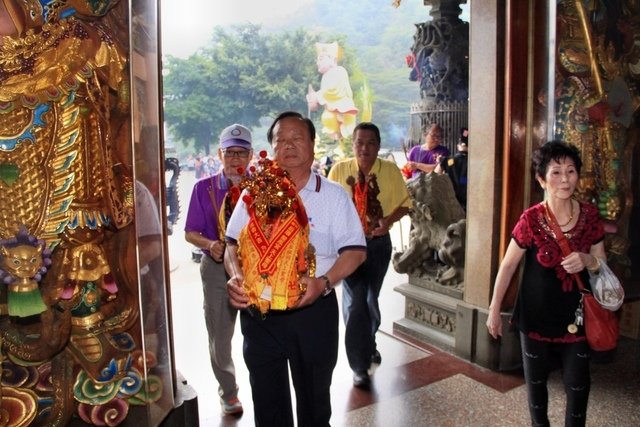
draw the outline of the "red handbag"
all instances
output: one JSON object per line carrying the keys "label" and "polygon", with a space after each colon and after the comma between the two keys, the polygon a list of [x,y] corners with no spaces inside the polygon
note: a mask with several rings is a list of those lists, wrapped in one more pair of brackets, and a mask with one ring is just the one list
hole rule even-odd
{"label": "red handbag", "polygon": [[[591,349],[597,351],[607,351],[612,350],[616,347],[619,334],[619,326],[618,319],[615,313],[602,307],[589,290],[584,287],[581,277],[577,274],[573,274],[582,295],[580,304],[582,305],[584,316],[584,323],[586,339]],[[550,220],[550,225],[564,256],[568,256],[571,252],[568,242],[550,209],[545,206],[547,214]]]}
{"label": "red handbag", "polygon": [[602,307],[589,290],[581,288],[584,317],[585,334],[589,345],[594,351],[607,351],[616,348],[619,334],[619,326],[618,319],[615,313]]}

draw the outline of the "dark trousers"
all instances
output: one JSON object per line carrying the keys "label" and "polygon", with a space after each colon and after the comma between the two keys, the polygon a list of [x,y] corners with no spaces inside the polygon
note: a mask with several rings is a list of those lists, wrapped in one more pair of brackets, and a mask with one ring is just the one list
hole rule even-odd
{"label": "dark trousers", "polygon": [[298,310],[269,312],[264,318],[257,312],[244,310],[241,313],[241,329],[244,336],[243,354],[250,376],[255,416],[256,427],[286,427],[294,425],[293,420],[289,380],[289,366],[296,395],[298,426],[323,427],[329,426],[331,415],[330,389],[333,371],[337,362],[338,342],[338,307],[335,291],[325,297],[321,297],[312,305]]}
{"label": "dark trousers", "polygon": [[387,235],[367,240],[367,260],[357,268],[357,270],[345,279],[343,287],[343,315],[346,327],[345,334],[345,342],[346,352],[351,369],[355,372],[365,372],[371,364],[371,357],[376,350],[375,335],[381,323],[381,316],[378,301],[379,294],[389,265],[392,249],[390,235]]}
{"label": "dark trousers", "polygon": [[524,333],[520,333],[525,380],[527,385],[530,414],[533,426],[549,426],[548,413],[548,399],[547,380],[554,364],[554,358],[559,358],[566,397],[565,427],[580,427],[585,426],[590,384],[590,350],[586,341],[571,343],[556,343],[544,342],[528,338]]}

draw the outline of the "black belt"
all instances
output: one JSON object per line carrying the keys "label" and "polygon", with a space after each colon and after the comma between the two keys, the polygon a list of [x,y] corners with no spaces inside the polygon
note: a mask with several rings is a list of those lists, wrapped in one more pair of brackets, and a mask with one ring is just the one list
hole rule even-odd
{"label": "black belt", "polygon": [[[313,304],[304,307],[284,310],[270,310],[266,313],[262,314],[259,309],[254,306],[247,307],[244,311],[252,317],[259,319],[264,319],[269,316],[283,316],[287,315],[292,314],[301,310],[311,307]],[[324,298],[332,294],[335,289],[331,289],[331,292],[324,295],[319,298]],[[314,304],[316,303],[318,301],[315,301]]]}
{"label": "black belt", "polygon": [[389,233],[387,233],[385,234],[380,236],[376,236],[366,237],[366,241],[376,240],[377,239],[384,238],[389,236]]}

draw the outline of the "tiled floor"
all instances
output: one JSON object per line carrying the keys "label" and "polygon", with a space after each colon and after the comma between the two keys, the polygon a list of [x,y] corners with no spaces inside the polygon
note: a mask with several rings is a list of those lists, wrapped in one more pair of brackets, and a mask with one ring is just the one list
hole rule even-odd
{"label": "tiled floor", "polygon": [[[521,374],[517,372],[507,374],[491,372],[432,347],[417,346],[392,332],[393,321],[403,316],[403,299],[392,288],[406,279],[390,269],[380,298],[383,318],[378,344],[383,360],[374,373],[372,391],[366,392],[352,387],[351,373],[341,344],[338,363],[334,372],[332,388],[333,426],[437,426],[529,426],[525,389]],[[183,240],[182,232],[178,231],[170,240],[172,297],[177,369],[198,392],[200,426],[230,426],[242,427],[254,425],[247,371],[241,356],[242,337],[238,325],[234,339],[234,352],[241,399],[246,410],[242,417],[221,416],[217,395],[217,386],[209,364],[206,333],[202,311],[202,295],[197,264],[190,261],[190,248]],[[622,338],[612,364],[592,363],[592,383],[587,426],[640,427],[640,342]],[[564,395],[557,371],[550,380],[550,418],[553,426],[563,426],[564,412]],[[184,207],[188,201],[189,193],[180,195]],[[402,245],[397,234],[393,244]]]}

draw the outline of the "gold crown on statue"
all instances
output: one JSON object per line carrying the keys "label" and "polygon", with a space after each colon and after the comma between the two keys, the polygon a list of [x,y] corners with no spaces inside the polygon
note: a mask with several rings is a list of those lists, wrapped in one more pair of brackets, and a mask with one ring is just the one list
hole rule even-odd
{"label": "gold crown on statue", "polygon": [[343,50],[339,45],[337,41],[332,43],[316,43],[316,48],[317,56],[328,56],[332,58],[336,59],[336,61],[341,61],[343,54],[342,56]]}
{"label": "gold crown on statue", "polygon": [[254,211],[258,219],[272,218],[281,215],[285,217],[292,213],[296,214],[301,225],[305,226],[307,222],[306,214],[299,203],[295,184],[291,180],[287,171],[281,168],[275,161],[268,158],[265,150],[259,153],[259,157],[257,168],[253,167],[249,168],[252,173],[241,181],[240,186],[246,192],[243,198],[249,209]]}

